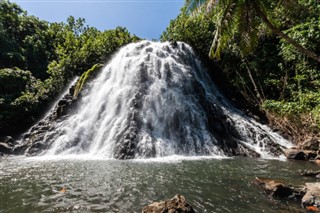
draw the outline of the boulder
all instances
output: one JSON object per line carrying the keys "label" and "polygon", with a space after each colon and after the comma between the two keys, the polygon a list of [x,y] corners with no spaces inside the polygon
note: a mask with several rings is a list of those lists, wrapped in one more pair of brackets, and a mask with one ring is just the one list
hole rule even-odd
{"label": "boulder", "polygon": [[306,183],[305,186],[306,186],[305,189],[306,193],[303,197],[302,199],[302,203],[303,207],[307,208],[314,207],[315,209],[319,209],[320,207],[320,182],[316,182],[312,183]]}
{"label": "boulder", "polygon": [[302,176],[313,177],[315,177],[320,178],[320,171],[306,170],[300,172]]}
{"label": "boulder", "polygon": [[288,185],[283,183],[279,181],[274,180],[265,178],[260,178],[256,177],[254,183],[262,187],[267,194],[273,197],[285,199],[296,200],[300,200],[305,193],[303,188],[299,188]]}
{"label": "boulder", "polygon": [[284,150],[284,154],[288,159],[301,160],[312,160],[317,156],[317,152],[313,150],[306,150],[291,148]]}
{"label": "boulder", "polygon": [[143,208],[142,213],[193,213],[195,212],[190,204],[188,204],[184,196],[180,195],[175,195],[174,198],[171,199],[166,201],[159,202],[155,202]]}

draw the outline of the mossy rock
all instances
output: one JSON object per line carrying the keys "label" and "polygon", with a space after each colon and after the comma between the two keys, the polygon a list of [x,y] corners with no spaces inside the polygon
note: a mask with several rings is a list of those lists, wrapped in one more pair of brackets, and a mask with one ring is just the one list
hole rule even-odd
{"label": "mossy rock", "polygon": [[95,64],[94,66],[82,74],[78,81],[77,82],[74,91],[73,97],[76,99],[86,83],[88,83],[88,81],[94,78],[104,66],[103,64]]}

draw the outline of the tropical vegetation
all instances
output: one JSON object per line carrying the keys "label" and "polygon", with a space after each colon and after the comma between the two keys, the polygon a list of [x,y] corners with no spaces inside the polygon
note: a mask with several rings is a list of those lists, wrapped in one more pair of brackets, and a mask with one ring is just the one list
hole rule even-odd
{"label": "tropical vegetation", "polygon": [[214,76],[215,81],[229,98],[237,105],[242,108],[250,114],[255,114],[265,118],[276,128],[295,141],[300,142],[312,137],[319,137],[320,129],[320,65],[319,61],[320,49],[320,4],[315,0],[285,0],[277,1],[221,0],[217,1],[193,0],[187,1],[179,16],[171,22],[161,38],[163,40],[173,39],[188,42],[204,57],[209,53],[210,57],[219,60],[209,65],[210,74]]}
{"label": "tropical vegetation", "polygon": [[42,115],[71,80],[80,75],[92,67],[96,64],[102,64],[120,47],[128,43],[139,40],[139,38],[129,33],[125,28],[119,27],[115,29],[102,32],[93,27],[87,26],[82,18],[76,19],[71,16],[67,19],[66,23],[50,23],[29,15],[21,8],[17,4],[6,1],[0,1],[0,45],[1,49],[0,56],[0,135],[14,135],[26,130],[32,124]]}
{"label": "tropical vegetation", "polygon": [[[236,105],[249,115],[270,123],[275,128],[297,142],[301,142],[313,137],[320,138],[320,65],[319,61],[320,49],[320,3],[316,0],[254,0],[186,0],[185,4],[177,18],[171,21],[161,37],[162,41],[172,40],[183,41],[191,45],[208,68],[208,71],[225,95]],[[93,27],[87,26],[84,19],[76,19],[71,16],[63,23],[50,23],[29,15],[17,5],[5,0],[0,3],[0,135],[9,134],[13,135],[25,130],[33,124],[76,76],[83,76],[76,86],[76,91],[80,91],[85,81],[95,74],[97,69],[122,45],[139,40],[139,38],[131,34],[124,28],[120,27],[102,32]]]}

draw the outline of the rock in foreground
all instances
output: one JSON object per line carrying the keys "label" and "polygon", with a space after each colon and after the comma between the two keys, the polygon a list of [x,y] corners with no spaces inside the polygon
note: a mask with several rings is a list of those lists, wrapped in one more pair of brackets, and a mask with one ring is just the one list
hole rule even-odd
{"label": "rock in foreground", "polygon": [[300,202],[302,206],[303,207],[310,212],[315,212],[313,211],[319,212],[320,208],[320,184],[319,182],[307,183],[302,187],[291,186],[271,179],[261,178],[256,178],[254,182],[263,188],[265,192],[273,198],[279,198],[281,199],[292,200]]}
{"label": "rock in foreground", "polygon": [[299,187],[294,187],[278,181],[270,179],[264,178],[259,178],[257,176],[254,182],[258,185],[262,187],[267,194],[273,197],[284,199],[295,200],[301,200],[305,193],[304,189]]}
{"label": "rock in foreground", "polygon": [[184,196],[180,195],[175,195],[174,198],[171,199],[166,201],[159,202],[155,202],[143,208],[142,213],[195,213],[195,212],[190,204],[188,204]]}
{"label": "rock in foreground", "polygon": [[313,206],[317,208],[318,210],[320,207],[320,183],[318,182],[314,182],[316,183],[306,183],[306,193],[304,197],[302,199],[302,204],[304,207]]}

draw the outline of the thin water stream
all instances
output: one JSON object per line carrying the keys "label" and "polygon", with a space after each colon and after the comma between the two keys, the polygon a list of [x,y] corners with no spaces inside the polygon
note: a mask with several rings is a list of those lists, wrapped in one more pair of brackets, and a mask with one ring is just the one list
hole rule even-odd
{"label": "thin water stream", "polygon": [[142,207],[154,201],[164,200],[172,197],[176,194],[183,194],[198,213],[205,212],[264,212],[268,213],[285,212],[296,212],[292,209],[301,209],[297,204],[277,203],[271,200],[252,182],[256,176],[268,177],[287,181],[293,184],[301,184],[309,179],[299,177],[298,170],[315,167],[311,164],[304,162],[288,162],[276,160],[264,160],[245,158],[215,159],[205,158],[185,158],[173,157],[150,160],[132,160],[128,161],[89,159],[85,157],[56,159],[16,157],[0,160],[0,213],[49,212],[141,212]]}

